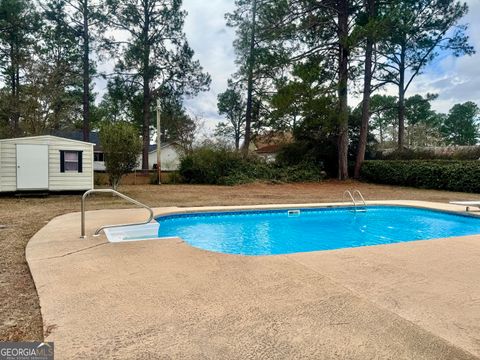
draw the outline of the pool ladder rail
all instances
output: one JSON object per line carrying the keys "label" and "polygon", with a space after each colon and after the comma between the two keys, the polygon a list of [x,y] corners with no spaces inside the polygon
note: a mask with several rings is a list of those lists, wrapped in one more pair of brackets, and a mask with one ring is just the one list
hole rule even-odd
{"label": "pool ladder rail", "polygon": [[[346,190],[344,191],[343,196],[343,200],[344,200],[349,198],[353,204],[354,206],[354,210],[355,212],[359,211],[361,212],[365,212],[367,206],[363,196],[359,190],[357,189],[352,190],[354,191]],[[355,199],[355,195],[359,196],[358,197],[357,202]],[[359,209],[358,204],[362,204],[363,205]]]}
{"label": "pool ladder rail", "polygon": [[109,228],[115,227],[119,227],[141,225],[147,224],[152,221],[154,217],[154,213],[152,209],[146,205],[127,196],[115,190],[111,189],[93,189],[85,192],[82,197],[81,202],[81,238],[86,238],[85,229],[85,201],[88,195],[95,193],[110,193],[130,202],[138,206],[146,209],[149,213],[148,219],[142,222],[122,224],[110,225],[106,225],[102,226],[95,231],[94,236],[98,236],[102,230]]}

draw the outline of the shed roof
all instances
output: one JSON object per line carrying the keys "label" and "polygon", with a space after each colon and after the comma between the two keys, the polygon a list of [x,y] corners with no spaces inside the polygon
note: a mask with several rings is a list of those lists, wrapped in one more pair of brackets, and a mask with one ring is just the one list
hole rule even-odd
{"label": "shed roof", "polygon": [[86,142],[65,137],[56,136],[50,135],[41,135],[39,136],[34,136],[20,137],[14,138],[0,139],[0,142],[13,142],[17,141],[21,139],[23,140],[30,139],[59,139],[73,142],[91,145],[95,145],[94,143],[90,142]]}

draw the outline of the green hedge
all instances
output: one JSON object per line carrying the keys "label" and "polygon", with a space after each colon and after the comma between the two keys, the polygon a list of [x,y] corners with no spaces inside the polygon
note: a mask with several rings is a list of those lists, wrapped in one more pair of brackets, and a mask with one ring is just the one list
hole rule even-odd
{"label": "green hedge", "polygon": [[430,161],[420,160],[412,160],[408,161],[400,160],[375,160],[371,161],[365,161],[362,166],[361,173],[362,178],[368,181],[377,183],[433,189],[465,192],[480,193],[480,161],[464,161],[434,160]]}
{"label": "green hedge", "polygon": [[465,146],[461,147],[457,147],[445,148],[437,150],[433,149],[411,149],[407,148],[386,153],[379,153],[376,157],[380,160],[476,160],[480,158],[480,146]]}

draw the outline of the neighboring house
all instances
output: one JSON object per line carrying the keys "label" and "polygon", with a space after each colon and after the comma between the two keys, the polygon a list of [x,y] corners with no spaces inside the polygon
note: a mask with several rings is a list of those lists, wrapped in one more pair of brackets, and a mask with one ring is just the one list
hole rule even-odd
{"label": "neighboring house", "polygon": [[294,138],[290,132],[282,133],[284,132],[266,132],[268,133],[256,135],[254,139],[250,145],[250,151],[263,158],[268,162],[274,162],[279,152],[283,146],[292,142]]}
{"label": "neighboring house", "polygon": [[[180,159],[183,153],[182,147],[177,142],[172,142],[170,143],[162,144],[161,149],[161,171],[175,171],[179,169]],[[105,171],[105,159],[102,147],[101,146],[98,132],[90,132],[90,141],[95,144],[94,149],[94,171]],[[156,168],[157,157],[156,152],[156,145],[150,145],[149,150],[149,170]],[[62,136],[70,139],[79,140],[83,139],[83,133],[80,131],[75,131],[71,132],[60,132]],[[136,170],[141,170],[142,156],[139,154],[138,166],[137,164]]]}
{"label": "neighboring house", "polygon": [[94,144],[50,135],[5,139],[0,140],[0,192],[30,191],[37,190],[60,191],[79,191],[88,190],[94,188],[93,165],[93,150]]}
{"label": "neighboring house", "polygon": [[[179,144],[175,142],[163,144],[161,146],[161,171],[175,171],[179,169],[181,158],[184,152],[183,148]],[[149,169],[156,169],[157,161],[157,145],[150,145],[149,158]],[[141,156],[139,162],[141,165]]]}
{"label": "neighboring house", "polygon": [[254,152],[255,154],[264,159],[268,162],[274,162],[282,146],[283,145],[277,144],[273,144],[271,145],[267,145],[257,149]]}

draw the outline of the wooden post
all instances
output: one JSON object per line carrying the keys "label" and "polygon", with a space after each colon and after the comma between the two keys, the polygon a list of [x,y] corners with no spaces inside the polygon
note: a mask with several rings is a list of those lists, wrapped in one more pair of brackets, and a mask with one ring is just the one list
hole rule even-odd
{"label": "wooden post", "polygon": [[157,170],[158,182],[159,186],[161,183],[161,129],[160,116],[160,112],[161,108],[160,99],[157,99]]}

